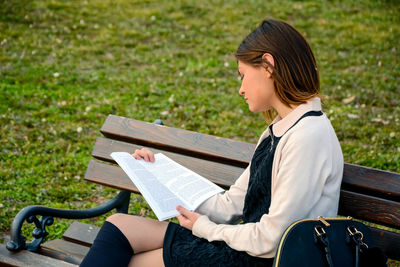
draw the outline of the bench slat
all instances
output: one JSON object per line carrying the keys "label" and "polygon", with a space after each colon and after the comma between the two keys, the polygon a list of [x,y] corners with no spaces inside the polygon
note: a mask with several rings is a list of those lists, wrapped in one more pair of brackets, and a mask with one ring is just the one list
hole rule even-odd
{"label": "bench slat", "polygon": [[[85,180],[108,186],[119,189],[131,191],[135,193],[139,193],[139,191],[126,174],[119,166],[116,166],[102,163],[92,159],[89,163],[85,176]],[[214,179],[208,179],[226,189],[230,186],[227,184],[219,183],[221,182]]]}
{"label": "bench slat", "polygon": [[350,164],[345,164],[344,168],[343,179],[343,188],[347,190],[352,189],[360,193],[364,192],[368,194],[372,193],[375,196],[380,196],[387,199],[395,200],[400,201],[400,174],[395,173],[361,166]]}
{"label": "bench slat", "polygon": [[247,143],[199,133],[181,129],[174,128],[117,116],[113,115],[109,115],[106,120],[101,129],[102,134],[110,138],[129,142],[141,145],[153,147],[203,158],[212,158],[217,161],[222,162],[228,162],[243,167],[247,166],[254,151],[255,146]]}
{"label": "bench slat", "polygon": [[371,231],[371,235],[373,243],[374,246],[377,247],[381,248],[386,255],[391,259],[393,259],[400,260],[400,233],[395,233],[380,229],[370,227]]}
{"label": "bench slat", "polygon": [[50,267],[74,267],[78,266],[67,262],[42,255],[25,250],[22,250],[18,252],[9,252],[4,244],[0,244],[0,265],[3,266],[37,267],[47,266]]}
{"label": "bench slat", "polygon": [[107,164],[101,163],[95,160],[90,160],[88,167],[85,174],[85,180],[107,186],[136,193],[140,193],[136,186],[132,182],[122,169],[119,167]]}
{"label": "bench slat", "polygon": [[97,235],[100,229],[99,227],[92,225],[76,221],[74,221],[70,226],[64,233],[63,235],[63,239],[83,246],[90,247],[93,243],[93,242]]}
{"label": "bench slat", "polygon": [[[216,162],[203,159],[195,158],[188,156],[171,152],[155,149],[151,149],[155,154],[160,152],[171,158],[180,164],[205,177],[217,183],[228,187],[241,175],[245,168],[238,167]],[[109,154],[112,152],[116,152],[121,151],[131,153],[136,149],[141,148],[141,146],[126,143],[99,137],[96,141],[92,154],[95,158],[106,161],[115,163]]]}
{"label": "bench slat", "polygon": [[339,205],[339,214],[346,216],[351,216],[355,218],[372,222],[384,225],[398,229],[400,229],[400,203],[398,202],[383,199],[344,190],[341,190]]}
{"label": "bench slat", "polygon": [[75,264],[79,265],[89,250],[89,247],[84,246],[64,240],[60,239],[56,239],[47,242],[41,245],[41,249],[40,253],[50,257],[57,258]]}

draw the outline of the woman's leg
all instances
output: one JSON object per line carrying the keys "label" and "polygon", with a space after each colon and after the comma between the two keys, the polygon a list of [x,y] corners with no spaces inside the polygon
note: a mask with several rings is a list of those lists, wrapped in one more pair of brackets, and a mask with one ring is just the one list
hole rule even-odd
{"label": "woman's leg", "polygon": [[133,256],[129,264],[129,267],[141,267],[145,266],[158,267],[164,267],[163,254],[163,249],[161,248],[159,249],[153,250],[136,254]]}
{"label": "woman's leg", "polygon": [[90,267],[123,266],[127,266],[131,260],[134,253],[133,249],[128,240],[122,232],[113,224],[107,221],[106,221],[100,229],[89,251],[79,266],[84,267]]}
{"label": "woman's leg", "polygon": [[107,217],[107,221],[112,223],[119,228],[121,232],[125,235],[132,247],[135,253],[135,254],[152,250],[159,249],[163,247],[163,242],[166,231],[169,222],[159,221],[147,218],[119,213]]}
{"label": "woman's leg", "polygon": [[[89,252],[81,264],[81,266],[114,266],[115,264],[119,266],[128,266],[129,263],[135,264],[135,262],[143,263],[150,259],[155,264],[159,262],[161,267],[163,265],[162,250],[163,242],[168,223],[141,217],[123,214],[114,214],[108,218],[100,230]],[[132,260],[135,258],[134,253],[139,255],[138,259]],[[152,260],[149,256],[155,257]]]}

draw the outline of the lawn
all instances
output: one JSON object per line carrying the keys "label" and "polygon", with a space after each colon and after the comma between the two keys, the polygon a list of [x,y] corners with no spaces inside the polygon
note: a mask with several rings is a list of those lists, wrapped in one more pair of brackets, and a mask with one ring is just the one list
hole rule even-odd
{"label": "lawn", "polygon": [[[400,173],[400,4],[395,1],[255,1],[142,1],[120,0],[113,1],[3,0],[0,7],[0,233],[8,233],[13,216],[24,206],[38,204],[60,208],[85,208],[94,207],[114,197],[117,191],[86,182],[83,178],[94,142],[107,115],[114,114],[151,122],[158,117],[167,125],[254,143],[266,126],[261,116],[248,111],[247,105],[238,94],[240,82],[237,76],[237,65],[233,55],[240,41],[265,18],[270,17],[286,20],[306,36],[316,56],[320,73],[325,112],[331,120],[341,143],[346,162],[393,171]],[[141,197],[134,196],[129,213],[153,216]],[[51,238],[58,237],[69,225],[69,220],[57,220],[50,228]],[[89,221],[101,226],[104,216]],[[32,229],[25,229],[26,236]]]}

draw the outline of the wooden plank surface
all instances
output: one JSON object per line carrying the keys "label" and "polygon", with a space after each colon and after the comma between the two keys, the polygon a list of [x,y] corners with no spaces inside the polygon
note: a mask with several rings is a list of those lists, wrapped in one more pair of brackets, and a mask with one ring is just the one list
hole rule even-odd
{"label": "wooden plank surface", "polygon": [[100,229],[99,227],[92,225],[75,221],[70,225],[70,227],[64,232],[63,237],[63,239],[73,243],[79,244],[83,246],[90,247],[93,243],[93,242],[97,235]]}
{"label": "wooden plank surface", "polygon": [[64,240],[60,239],[54,239],[56,240],[51,240],[41,245],[41,249],[40,253],[48,256],[54,258],[58,258],[71,263],[76,264],[80,264],[83,259],[88,252],[90,248],[86,246],[84,246]]}
{"label": "wooden plank surface", "polygon": [[126,141],[132,143],[175,152],[179,152],[188,155],[195,155],[202,158],[212,158],[217,161],[222,162],[228,162],[242,167],[247,166],[251,158],[255,145],[247,143],[199,133],[155,124],[117,116],[113,115],[109,115],[102,127],[101,131],[105,136],[113,139]]}
{"label": "wooden plank surface", "polygon": [[349,190],[353,191],[354,190],[360,193],[371,194],[375,196],[380,196],[384,198],[389,199],[396,201],[400,201],[400,174],[376,169],[366,167],[357,165],[349,164],[345,164],[344,168],[343,179],[343,189]]}
{"label": "wooden plank surface", "polygon": [[7,250],[4,244],[0,244],[0,266],[8,266],[31,267],[44,267],[42,266],[51,267],[74,267],[79,265],[69,263],[61,260],[59,260],[35,253],[25,250],[17,252],[11,252]]}
{"label": "wooden plank surface", "polygon": [[391,259],[400,260],[400,233],[396,233],[387,231],[385,230],[374,228],[371,227],[371,236],[373,241],[373,245],[382,249],[387,256]]}
{"label": "wooden plank surface", "polygon": [[[161,152],[187,168],[219,184],[226,186],[230,185],[241,175],[244,170],[244,168],[208,160],[190,157],[190,156],[170,152],[157,149],[151,149],[155,153]],[[142,147],[140,146],[99,137],[96,141],[92,154],[95,158],[106,161],[115,163],[109,154],[112,152],[116,152],[120,151],[132,153],[136,149]]]}
{"label": "wooden plank surface", "polygon": [[139,191],[122,169],[119,167],[102,163],[95,160],[91,160],[86,171],[85,176],[85,180],[107,186],[136,193],[140,193]]}
{"label": "wooden plank surface", "polygon": [[345,190],[341,190],[339,205],[339,214],[345,216],[351,216],[355,218],[388,226],[393,228],[400,229],[400,203],[398,202],[382,199]]}
{"label": "wooden plank surface", "polygon": [[[99,162],[95,160],[90,160],[85,176],[85,180],[92,182],[119,189],[123,190],[127,190],[135,193],[139,193],[139,191],[130,179],[120,167]],[[230,185],[220,183],[216,180],[210,179],[212,181],[226,189]]]}

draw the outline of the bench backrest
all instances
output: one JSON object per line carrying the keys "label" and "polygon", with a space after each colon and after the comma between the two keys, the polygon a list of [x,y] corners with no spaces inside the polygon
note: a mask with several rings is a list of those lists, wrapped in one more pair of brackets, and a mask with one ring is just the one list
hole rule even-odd
{"label": "bench backrest", "polygon": [[[120,167],[109,163],[115,163],[110,156],[110,152],[123,151],[133,153],[135,149],[145,146],[151,148],[155,153],[162,152],[179,163],[207,178],[225,188],[229,187],[249,164],[256,145],[223,138],[126,118],[113,115],[109,115],[100,132],[106,137],[98,137],[92,153],[93,157],[97,159],[90,161],[85,177],[89,181],[121,189],[140,193]],[[371,230],[375,244],[383,249],[390,258],[400,260],[400,174],[378,170],[345,163],[339,208],[339,215],[348,216],[375,224],[391,227],[390,231],[376,228],[372,225]]]}

